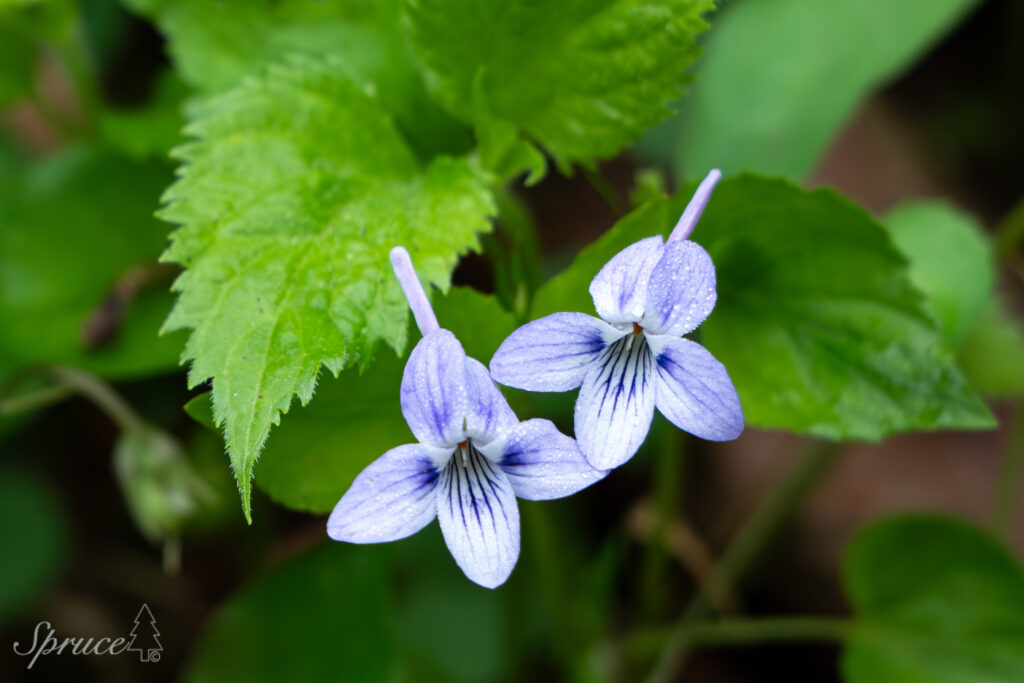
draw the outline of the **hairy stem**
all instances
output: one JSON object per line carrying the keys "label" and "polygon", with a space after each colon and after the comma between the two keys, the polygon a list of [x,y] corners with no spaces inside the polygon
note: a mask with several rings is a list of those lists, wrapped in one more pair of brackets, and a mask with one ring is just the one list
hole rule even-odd
{"label": "hairy stem", "polygon": [[77,368],[62,366],[51,368],[52,375],[65,385],[88,399],[98,406],[109,418],[115,422],[122,431],[141,431],[145,429],[145,423],[114,389],[93,374]]}

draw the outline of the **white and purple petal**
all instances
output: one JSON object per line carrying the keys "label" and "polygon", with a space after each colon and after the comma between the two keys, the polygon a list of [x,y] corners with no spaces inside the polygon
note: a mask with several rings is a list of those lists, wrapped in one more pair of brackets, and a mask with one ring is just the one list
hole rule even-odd
{"label": "white and purple petal", "polygon": [[544,419],[530,419],[519,424],[495,443],[497,453],[487,451],[487,455],[496,460],[507,476],[517,496],[529,500],[546,500],[564,497],[577,492],[604,478],[608,472],[593,468],[585,459],[576,441],[558,431],[554,424]]}
{"label": "white and purple petal", "polygon": [[630,334],[610,345],[590,370],[585,378],[575,406],[575,434],[586,459],[595,469],[606,470],[618,467],[633,456],[647,435],[654,412],[655,398],[653,359],[644,334]]}
{"label": "white and purple petal", "polygon": [[646,292],[646,306],[642,326],[652,334],[675,336],[681,336],[695,329],[713,310],[717,298],[715,270],[710,257],[702,247],[691,241],[675,241],[666,245],[661,258],[651,273]]}
{"label": "white and purple petal", "polygon": [[436,490],[439,476],[438,463],[443,461],[451,452],[418,444],[401,446],[391,449],[364,469],[334,508],[327,525],[328,535],[335,540],[353,543],[373,543],[393,541],[414,534],[433,520],[436,515]]}
{"label": "white and purple petal", "polygon": [[660,258],[665,243],[661,236],[654,236],[639,241],[620,251],[606,263],[593,279],[589,288],[596,309],[601,318],[610,323],[621,324],[641,321],[644,312],[648,281],[653,270]]}
{"label": "white and purple petal", "polygon": [[520,546],[520,530],[519,515],[513,487],[500,467],[471,446],[464,452],[456,452],[441,474],[437,499],[437,514],[445,541],[455,561],[469,579],[487,588],[494,588],[505,582],[517,562]]}
{"label": "white and purple petal", "polygon": [[738,438],[744,427],[744,416],[737,393],[724,366],[699,344],[682,338],[651,335],[649,342],[654,353],[656,370],[656,406],[665,417],[679,428],[704,439],[715,441],[724,441]]}
{"label": "white and purple petal", "polygon": [[492,439],[498,432],[514,423],[515,418],[500,391],[490,378],[485,368],[476,360],[467,358],[460,343],[449,330],[439,329],[423,337],[411,353],[405,368],[401,385],[401,410],[410,428],[420,442],[437,447],[452,448],[470,435],[485,441]]}
{"label": "white and purple petal", "polygon": [[466,358],[466,389],[468,408],[465,424],[465,437],[473,439],[482,444],[486,444],[501,434],[515,427],[519,421],[485,366],[474,358]]}
{"label": "white and purple petal", "polygon": [[508,386],[531,391],[566,391],[580,386],[590,366],[610,343],[625,334],[601,320],[582,313],[555,313],[529,323],[519,328],[503,341],[490,362],[490,372],[495,381]]}

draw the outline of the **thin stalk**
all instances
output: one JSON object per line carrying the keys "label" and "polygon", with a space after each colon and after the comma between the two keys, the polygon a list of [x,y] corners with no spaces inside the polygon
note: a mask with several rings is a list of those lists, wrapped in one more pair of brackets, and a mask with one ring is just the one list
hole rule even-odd
{"label": "thin stalk", "polygon": [[52,375],[65,385],[92,401],[123,431],[143,431],[146,427],[145,423],[114,389],[94,375],[81,369],[64,366],[51,368]]}
{"label": "thin stalk", "polygon": [[644,555],[643,568],[644,609],[650,615],[656,611],[657,607],[664,604],[664,579],[668,562],[667,536],[671,521],[677,517],[681,504],[685,461],[684,440],[680,431],[671,428],[663,439],[663,447],[655,453],[654,476],[654,523]]}
{"label": "thin stalk", "polygon": [[819,443],[810,448],[793,467],[776,489],[769,494],[738,533],[728,549],[671,630],[648,679],[649,683],[664,683],[671,680],[686,658],[694,642],[690,635],[695,623],[699,621],[728,595],[744,573],[763,550],[780,525],[788,519],[812,486],[831,464],[838,449],[835,444]]}
{"label": "thin stalk", "polygon": [[1005,539],[1010,533],[1019,504],[1024,472],[1024,401],[1021,401],[1016,410],[1011,431],[1001,465],[997,481],[992,522],[992,530]]}
{"label": "thin stalk", "polygon": [[73,389],[63,384],[58,384],[18,396],[0,401],[0,416],[6,416],[31,411],[57,403],[67,398],[75,393]]}
{"label": "thin stalk", "polygon": [[621,216],[625,214],[627,207],[626,203],[619,194],[609,179],[598,170],[584,167],[583,172],[584,176],[588,182],[598,193],[617,216]]}

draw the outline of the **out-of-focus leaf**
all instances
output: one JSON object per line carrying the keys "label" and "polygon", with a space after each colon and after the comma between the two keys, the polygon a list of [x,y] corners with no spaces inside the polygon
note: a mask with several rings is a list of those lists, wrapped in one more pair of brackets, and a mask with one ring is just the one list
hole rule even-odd
{"label": "out-of-focus leaf", "polygon": [[945,203],[936,201],[914,201],[902,204],[886,215],[882,221],[896,246],[909,261],[909,271],[912,282],[926,297],[929,305],[936,315],[945,336],[953,348],[958,347],[978,319],[992,294],[995,280],[992,248],[974,220]]}
{"label": "out-of-focus leaf", "polygon": [[846,642],[841,669],[847,683],[995,683],[1024,680],[1024,574],[1018,561],[992,537],[960,521],[936,517],[904,516],[879,522],[861,531],[851,544],[843,566],[843,584],[855,614],[854,627]]}
{"label": "out-of-focus leaf", "polygon": [[[337,378],[324,377],[319,381],[316,398],[307,406],[290,412],[271,436],[255,469],[257,485],[278,502],[290,508],[318,513],[329,512],[362,469],[389,449],[415,441],[404,420],[399,406],[399,389],[405,361],[384,349],[364,374],[350,368]],[[468,353],[486,364],[496,348],[514,328],[511,316],[502,310],[495,299],[468,289],[453,288],[445,298],[436,297],[436,314],[441,325],[455,333]]]}
{"label": "out-of-focus leaf", "polygon": [[[830,190],[807,192],[783,181],[744,176],[721,182],[692,238],[709,251],[717,270],[718,301],[715,310],[699,330],[701,342],[726,366],[740,396],[748,425],[805,433],[831,439],[879,439],[898,432],[922,429],[991,427],[995,422],[981,400],[971,392],[953,361],[931,316],[922,308],[920,295],[911,285],[904,260],[892,246],[882,228],[871,217]],[[568,270],[540,288],[535,299],[534,317],[558,310],[593,311],[587,290],[591,279],[608,259],[627,245],[653,234],[668,234],[693,190],[682,191],[673,204],[655,200],[625,217],[595,244],[583,250]]]}
{"label": "out-of-focus leaf", "polygon": [[190,90],[172,71],[167,70],[157,78],[150,100],[143,106],[133,109],[107,109],[100,112],[98,123],[101,132],[107,143],[134,158],[144,159],[151,158],[167,159],[170,149],[182,141],[181,131],[184,125],[183,103]]}
{"label": "out-of-focus leaf", "polygon": [[728,174],[747,170],[801,180],[812,170],[831,138],[867,93],[904,71],[914,60],[977,4],[977,0],[839,0],[744,0],[732,3],[714,18],[715,30],[710,33],[699,68],[699,79],[684,107],[678,139],[679,169],[683,178],[702,177],[710,168],[718,167]]}
{"label": "out-of-focus leaf", "polygon": [[131,377],[175,368],[184,336],[158,337],[160,325],[171,306],[171,295],[166,291],[169,283],[154,283],[127,302],[121,315],[112,315],[111,340],[89,349],[82,343],[83,325],[98,312],[121,278],[135,267],[154,265],[166,241],[166,229],[151,216],[171,175],[159,166],[134,162],[107,151],[90,148],[72,148],[35,165],[0,166],[0,175],[11,172],[18,176],[0,181],[0,262],[0,376],[32,364],[71,364],[110,377]]}
{"label": "out-of-focus leaf", "polygon": [[67,533],[64,520],[54,495],[41,480],[30,474],[5,466],[0,472],[0,547],[4,548],[0,556],[0,624],[6,623],[31,605],[60,571],[64,553]]}
{"label": "out-of-focus leaf", "polygon": [[295,54],[340,57],[330,64],[364,90],[375,92],[384,108],[393,115],[397,126],[416,152],[426,157],[438,152],[463,153],[469,149],[471,134],[430,100],[414,63],[400,24],[400,0],[356,2],[305,0],[130,0],[129,5],[152,17],[167,38],[170,54],[182,79],[202,92],[213,93],[233,87],[261,67]]}
{"label": "out-of-focus leaf", "polygon": [[388,622],[388,606],[385,593],[387,574],[383,556],[387,549],[328,543],[276,567],[246,586],[220,609],[204,632],[183,679],[187,683],[281,683],[321,683],[325,681],[387,681],[393,666],[394,645]]}
{"label": "out-of-focus leaf", "polygon": [[37,56],[36,46],[30,38],[6,25],[0,21],[0,106],[4,106],[21,97],[29,95],[31,91]]}
{"label": "out-of-focus leaf", "polygon": [[[471,0],[408,0],[407,13],[413,42],[433,93],[451,113],[474,125],[485,139],[505,139],[504,150],[538,175],[537,157],[525,155],[517,145],[519,139],[537,143],[549,151],[564,171],[574,163],[591,164],[594,160],[613,156],[650,126],[672,113],[667,104],[679,96],[687,78],[685,69],[696,56],[695,37],[707,27],[701,16],[713,7],[712,0],[659,0],[651,3],[628,0],[590,0],[568,3],[533,0],[515,3]],[[511,134],[494,136],[487,128],[510,126]],[[492,149],[494,163],[500,165],[505,156]]]}
{"label": "out-of-focus leaf", "polygon": [[958,350],[958,361],[973,386],[984,395],[994,398],[1024,398],[1024,326],[1006,310],[1005,304],[999,296],[994,296],[982,313],[981,318],[970,331]]}
{"label": "out-of-focus leaf", "polygon": [[297,393],[303,404],[311,398],[322,364],[335,373],[350,365],[366,365],[381,341],[400,351],[406,343],[407,306],[387,261],[390,248],[406,245],[423,281],[446,288],[459,253],[478,246],[476,233],[488,231],[493,205],[486,176],[467,158],[440,157],[422,169],[378,102],[351,81],[333,63],[297,58],[204,103],[189,126],[196,141],[180,149],[185,164],[176,183],[167,191],[163,219],[180,224],[164,257],[188,268],[174,286],[180,294],[165,329],[193,328],[185,353],[193,362],[189,376],[191,387],[213,378],[214,419],[223,427],[247,518],[252,467],[269,432]]}

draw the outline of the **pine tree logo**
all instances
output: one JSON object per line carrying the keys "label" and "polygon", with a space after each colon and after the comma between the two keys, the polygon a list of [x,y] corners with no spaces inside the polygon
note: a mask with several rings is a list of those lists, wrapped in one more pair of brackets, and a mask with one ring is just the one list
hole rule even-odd
{"label": "pine tree logo", "polygon": [[156,626],[155,619],[147,606],[144,602],[135,619],[135,623],[130,633],[131,641],[126,650],[131,651],[138,651],[141,662],[157,662],[161,659],[162,646],[158,638],[160,634]]}

